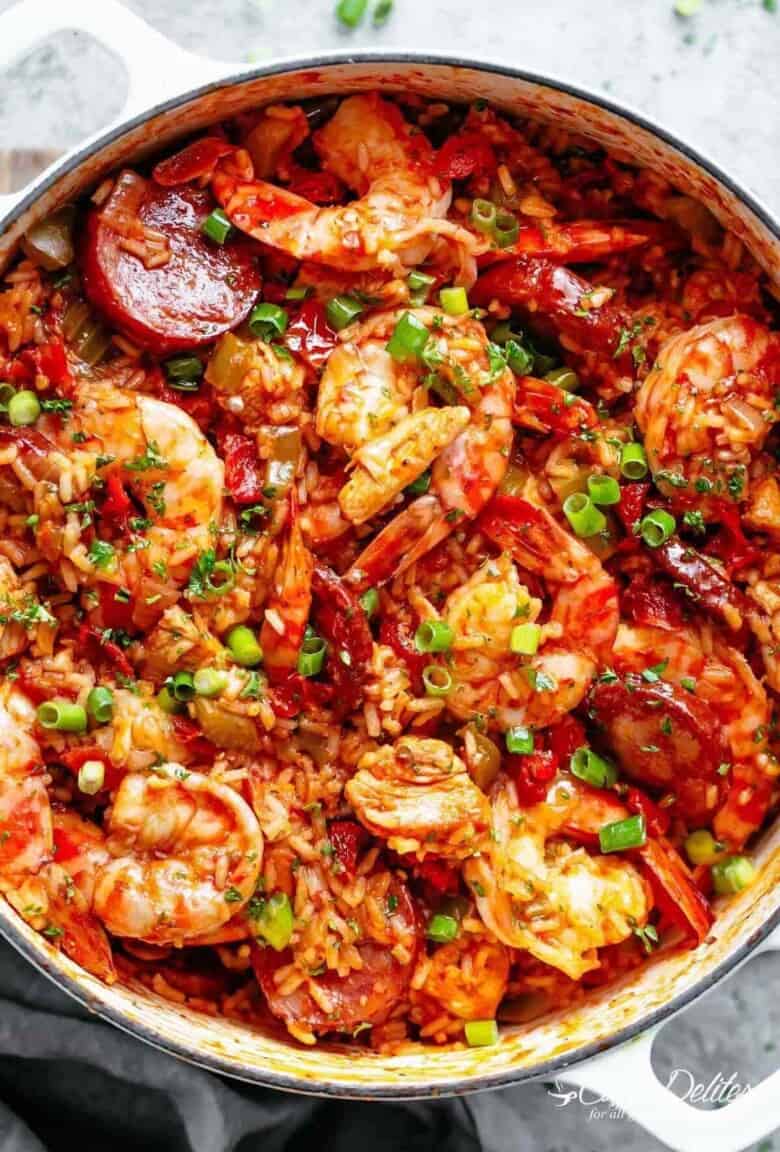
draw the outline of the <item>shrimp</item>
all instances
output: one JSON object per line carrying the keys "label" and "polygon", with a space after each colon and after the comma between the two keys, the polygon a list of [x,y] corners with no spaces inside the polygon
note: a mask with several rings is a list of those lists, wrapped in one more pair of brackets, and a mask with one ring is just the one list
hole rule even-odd
{"label": "shrimp", "polygon": [[[428,376],[425,383],[443,393],[450,403],[461,397],[470,412],[470,421],[433,460],[428,493],[418,498],[379,532],[351,567],[347,578],[358,588],[382,582],[409,567],[449,535],[463,518],[472,519],[484,508],[505,475],[512,444],[511,414],[516,378],[500,357],[496,359],[482,324],[470,317],[449,317],[430,307],[411,313],[431,332],[425,353],[426,364],[436,366],[432,385]],[[398,463],[394,457],[384,462],[388,492],[397,493]],[[376,318],[376,327],[369,330],[389,335],[388,315]],[[462,419],[462,405],[454,405],[448,410],[452,428]],[[373,445],[363,450],[376,471],[381,465]],[[425,466],[418,455],[415,470],[419,476]]]}
{"label": "shrimp", "polygon": [[263,837],[251,807],[232,788],[200,773],[189,772],[180,765],[167,763],[156,768],[154,774],[131,773],[124,777],[116,793],[108,819],[106,844],[113,858],[96,872],[93,900],[94,911],[112,934],[156,944],[182,944],[195,937],[217,930],[235,915],[254,893],[262,862]]}
{"label": "shrimp", "polygon": [[312,593],[313,557],[304,543],[296,496],[293,491],[291,495],[288,532],[276,570],[272,593],[266,606],[260,636],[265,665],[268,669],[281,671],[295,669],[310,612]]}
{"label": "shrimp", "polygon": [[414,853],[419,860],[432,855],[447,859],[460,860],[478,850],[489,825],[489,805],[486,797],[472,781],[463,762],[445,741],[404,736],[392,746],[384,746],[361,756],[356,774],[346,783],[345,794],[361,822],[375,835],[387,840],[388,846],[399,853]]}
{"label": "shrimp", "polygon": [[748,496],[748,469],[755,456],[759,453],[773,424],[780,418],[773,401],[780,379],[780,337],[747,315],[738,314],[714,320],[674,336],[662,346],[654,366],[637,393],[635,411],[656,485],[671,498],[685,489],[703,494],[703,506],[708,492],[740,502]]}
{"label": "shrimp", "polygon": [[[77,540],[67,549],[67,568],[74,584],[99,582],[134,587],[141,572],[163,565],[174,582],[186,581],[194,556],[212,545],[211,525],[221,519],[224,465],[193,420],[178,407],[149,396],[121,389],[109,380],[83,380],[76,388],[71,417],[64,429],[56,417],[41,422],[46,450],[44,455],[20,442],[22,453],[41,482],[34,489],[34,507],[40,518],[35,530],[39,544],[51,560],[53,530],[58,534],[55,552],[72,533]],[[144,547],[123,551],[115,545],[96,550],[80,539],[85,502],[91,501],[95,481],[107,481],[108,496],[101,519],[116,529],[133,509],[124,487],[128,485],[145,510],[150,523],[144,530]]]}
{"label": "shrimp", "polygon": [[[608,659],[618,626],[617,587],[595,556],[559,525],[548,512],[516,497],[496,496],[477,522],[481,530],[505,551],[498,559],[486,561],[467,583],[450,594],[442,614],[454,633],[452,658],[454,686],[447,698],[447,707],[464,720],[478,713],[502,730],[521,723],[543,727],[554,723],[582,701],[600,665]],[[544,578],[553,591],[553,603],[549,621],[543,626],[542,643],[537,654],[523,661],[510,652],[511,629],[520,621],[535,622],[542,608],[539,600],[531,598],[519,579],[513,560],[534,575]]]}
{"label": "shrimp", "polygon": [[446,219],[451,200],[451,188],[434,175],[431,149],[423,133],[414,133],[395,107],[374,94],[347,97],[314,139],[324,167],[357,192],[359,198],[344,206],[320,207],[292,192],[257,179],[249,154],[241,149],[218,163],[212,179],[212,191],[233,225],[266,244],[296,258],[352,271],[366,271],[379,267],[396,275],[421,263],[442,246],[455,249],[461,283],[472,283],[475,275],[474,253],[480,241],[467,229]]}
{"label": "shrimp", "polygon": [[28,698],[7,679],[0,687],[0,876],[3,886],[12,888],[26,876],[33,875],[51,855],[53,842],[51,811],[43,772],[40,748],[32,734],[36,719],[35,710]]}
{"label": "shrimp", "polygon": [[510,947],[520,948],[576,980],[599,965],[597,949],[627,939],[637,927],[646,923],[652,900],[641,874],[628,860],[592,855],[556,838],[566,824],[568,809],[575,803],[566,787],[554,785],[543,803],[521,809],[513,782],[504,779],[492,796],[492,836],[487,851],[464,862],[464,877],[474,894],[480,916],[496,937]]}
{"label": "shrimp", "polygon": [[[0,689],[0,888],[21,917],[59,946],[73,959],[95,975],[109,982],[115,979],[110,947],[101,927],[91,915],[87,899],[74,885],[72,875],[64,866],[71,854],[65,850],[60,813],[53,815],[42,769],[40,748],[32,735],[36,712],[27,697],[7,682]],[[69,813],[66,822],[74,824],[80,819]],[[57,860],[51,860],[56,848]]]}

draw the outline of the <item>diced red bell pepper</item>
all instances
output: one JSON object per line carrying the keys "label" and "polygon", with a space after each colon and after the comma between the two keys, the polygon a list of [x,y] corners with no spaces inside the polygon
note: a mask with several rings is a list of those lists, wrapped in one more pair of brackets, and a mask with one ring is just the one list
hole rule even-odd
{"label": "diced red bell pepper", "polygon": [[54,826],[53,834],[54,859],[56,863],[63,864],[79,856],[81,851],[81,847],[69,834],[66,830]]}
{"label": "diced red bell pepper", "polygon": [[401,612],[384,615],[380,623],[379,642],[390,647],[396,655],[404,662],[410,675],[413,689],[416,693],[422,690],[422,674],[429,661],[426,655],[418,650],[414,642],[415,627],[406,613]]}
{"label": "diced red bell pepper", "polygon": [[433,858],[428,858],[416,866],[417,873],[421,880],[427,883],[438,892],[442,894],[451,894],[457,891],[459,887],[459,873],[457,869],[443,861]]}
{"label": "diced red bell pepper", "polygon": [[724,500],[715,502],[716,519],[720,527],[718,531],[708,542],[703,550],[709,555],[713,555],[723,560],[731,573],[747,566],[755,564],[760,558],[760,550],[749,541],[742,530],[741,518],[739,506]]}

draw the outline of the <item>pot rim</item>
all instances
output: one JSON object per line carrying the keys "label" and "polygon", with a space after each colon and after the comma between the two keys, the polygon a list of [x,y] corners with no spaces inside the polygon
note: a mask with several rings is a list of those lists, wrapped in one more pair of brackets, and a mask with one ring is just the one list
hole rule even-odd
{"label": "pot rim", "polygon": [[[624,1044],[672,1017],[707,992],[738,967],[780,924],[779,905],[754,932],[709,973],[665,1004],[602,1040],[525,1068],[512,1068],[496,1073],[417,1084],[344,1085],[323,1080],[305,1080],[282,1073],[252,1068],[218,1055],[204,1055],[202,1051],[163,1035],[160,1030],[142,1023],[129,1021],[126,1014],[95,999],[51,957],[45,956],[0,909],[1,933],[35,968],[91,1012],[151,1046],[200,1067],[251,1084],[299,1094],[344,1099],[394,1100],[448,1097],[518,1085],[542,1078],[554,1078],[572,1066]],[[628,121],[666,143],[710,175],[752,212],[776,240],[780,241],[780,218],[713,161],[643,114],[580,85],[492,60],[425,52],[364,51],[330,53],[308,57],[286,57],[269,64],[237,70],[170,97],[114,125],[68,153],[42,179],[36,180],[0,220],[0,233],[18,220],[46,191],[88,159],[146,121],[220,89],[298,71],[326,70],[335,66],[379,64],[453,68],[496,75],[570,95]]]}

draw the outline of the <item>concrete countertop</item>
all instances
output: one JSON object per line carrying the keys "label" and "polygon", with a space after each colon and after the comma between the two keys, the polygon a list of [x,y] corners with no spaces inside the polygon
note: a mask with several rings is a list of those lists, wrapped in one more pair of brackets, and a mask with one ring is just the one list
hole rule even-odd
{"label": "concrete countertop", "polygon": [[[335,21],[332,0],[127,0],[128,5],[163,33],[190,50],[227,59],[262,62],[275,56],[349,48],[414,48],[491,58],[562,77],[634,106],[710,156],[775,211],[780,213],[780,95],[776,67],[780,42],[780,13],[770,0],[704,0],[696,16],[683,18],[675,13],[672,0],[430,0],[396,0],[389,22],[377,30],[368,18],[360,29],[348,32]],[[663,1083],[674,1076],[675,1090],[683,1092],[695,1082],[708,1086],[714,1080],[756,1084],[778,1064],[775,1040],[780,1024],[780,966],[776,956],[759,958],[665,1029],[655,1046],[654,1063]],[[88,38],[68,33],[40,47],[0,80],[0,148],[66,149],[120,111],[124,90],[112,56]],[[491,1139],[491,1122],[509,1106],[516,1110],[516,1137],[510,1148],[550,1152],[623,1149],[627,1152],[654,1152],[662,1147],[627,1119],[610,1115],[608,1105],[589,1106],[576,1099],[566,1103],[553,1087],[535,1085],[478,1099],[487,1148],[510,1152],[509,1146]],[[780,1131],[759,1146],[761,1152],[780,1148]],[[11,0],[0,0],[1,13]]]}

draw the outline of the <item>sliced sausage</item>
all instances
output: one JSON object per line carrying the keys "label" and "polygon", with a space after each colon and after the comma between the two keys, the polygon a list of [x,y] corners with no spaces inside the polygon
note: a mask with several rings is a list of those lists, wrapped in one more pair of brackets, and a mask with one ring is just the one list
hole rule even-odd
{"label": "sliced sausage", "polygon": [[[89,211],[80,250],[83,285],[89,300],[116,326],[143,347],[161,355],[207,343],[245,320],[259,292],[261,281],[250,240],[238,235],[221,245],[209,241],[200,229],[214,206],[209,191],[186,187],[167,188],[127,172],[121,174],[107,204]],[[123,217],[162,237],[163,252],[171,254],[165,263],[147,268],[140,256],[128,250],[122,226]]]}
{"label": "sliced sausage", "polygon": [[591,694],[592,709],[625,774],[639,782],[676,793],[678,811],[691,822],[705,819],[719,803],[723,779],[718,773],[719,765],[729,759],[721,724],[709,705],[675,685],[666,682],[646,683],[639,677],[628,675],[624,681],[597,684]]}
{"label": "sliced sausage", "polygon": [[[252,949],[252,965],[271,1012],[286,1023],[296,1024],[317,1033],[352,1032],[361,1024],[377,1025],[383,1023],[407,991],[416,957],[415,948],[409,963],[401,964],[393,955],[390,944],[366,941],[357,945],[363,965],[362,969],[352,969],[345,978],[331,970],[310,979],[316,980],[322,1004],[314,1000],[305,982],[292,992],[285,994],[279,992],[273,975],[279,968],[290,963],[292,958],[291,951],[277,952],[269,947]],[[393,908],[392,915],[398,934],[412,935],[419,940],[420,931],[416,911],[408,890],[400,881],[394,880],[389,889],[387,898]],[[330,1006],[328,1011],[322,1005],[327,1001]]]}

